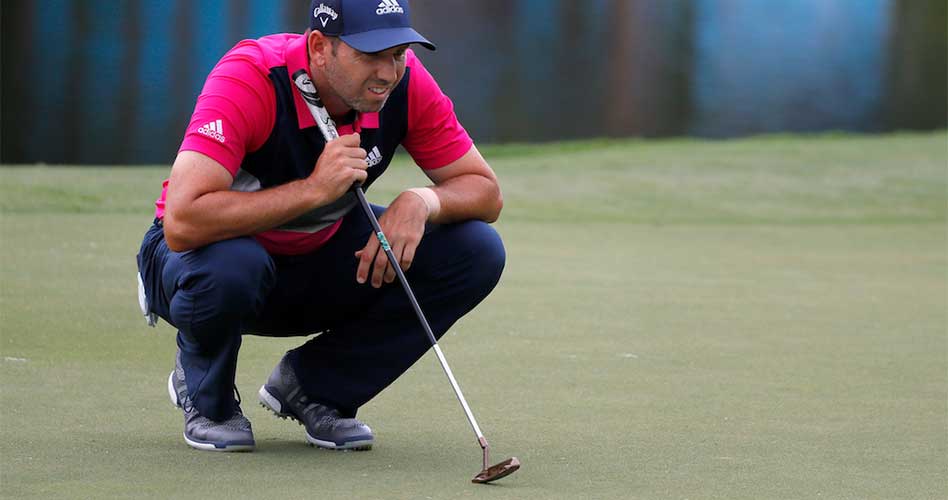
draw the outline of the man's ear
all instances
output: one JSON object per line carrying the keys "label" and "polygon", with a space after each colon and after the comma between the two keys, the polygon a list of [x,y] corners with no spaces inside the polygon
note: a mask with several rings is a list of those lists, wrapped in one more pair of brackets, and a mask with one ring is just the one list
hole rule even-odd
{"label": "man's ear", "polygon": [[327,55],[331,49],[331,41],[322,33],[316,30],[312,30],[308,35],[307,42],[308,50],[311,61],[311,63],[316,65],[318,67],[325,66]]}

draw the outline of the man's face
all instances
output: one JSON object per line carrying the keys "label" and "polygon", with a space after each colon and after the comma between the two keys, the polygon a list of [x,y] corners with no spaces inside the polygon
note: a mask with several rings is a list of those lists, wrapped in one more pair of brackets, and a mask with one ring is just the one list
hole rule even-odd
{"label": "man's face", "polygon": [[407,45],[397,46],[381,52],[365,53],[354,49],[342,41],[337,41],[327,59],[323,72],[331,88],[348,107],[362,113],[377,112],[381,110],[395,86],[399,83],[405,72]]}

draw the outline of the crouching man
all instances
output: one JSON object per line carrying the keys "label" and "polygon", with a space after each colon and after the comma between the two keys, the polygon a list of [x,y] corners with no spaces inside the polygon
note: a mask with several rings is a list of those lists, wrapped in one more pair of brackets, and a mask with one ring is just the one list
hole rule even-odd
{"label": "crouching man", "polygon": [[[433,50],[435,46],[411,28],[408,1],[400,0],[383,9],[376,0],[316,0],[308,11],[310,30],[303,34],[280,34],[241,42],[225,55],[207,77],[168,180],[156,204],[156,219],[145,236],[137,259],[146,312],[162,318],[178,329],[176,365],[168,380],[169,394],[184,413],[184,439],[193,448],[221,451],[251,450],[255,443],[250,423],[242,412],[234,384],[242,333],[281,337],[317,335],[284,355],[258,393],[261,403],[278,415],[302,422],[308,443],[331,449],[370,449],[374,439],[371,428],[355,418],[357,410],[400,376],[431,347],[402,288],[393,283],[395,276],[350,188],[358,182],[367,187],[384,172],[401,144],[432,182],[428,187],[408,187],[386,207],[372,206],[438,338],[491,292],[501,275],[505,260],[504,244],[489,223],[497,219],[503,205],[497,178],[453,113],[453,105],[410,48],[414,44]],[[326,143],[292,79],[301,70],[307,73],[339,129],[340,137]]]}

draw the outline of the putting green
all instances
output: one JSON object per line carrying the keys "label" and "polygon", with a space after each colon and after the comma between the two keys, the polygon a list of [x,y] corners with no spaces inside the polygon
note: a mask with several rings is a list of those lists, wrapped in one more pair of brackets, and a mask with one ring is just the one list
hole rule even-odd
{"label": "putting green", "polygon": [[[182,417],[167,399],[165,383],[174,355],[174,331],[165,323],[151,330],[138,315],[133,257],[167,168],[0,168],[0,455],[0,498],[538,498],[748,498],[948,498],[948,359],[948,257],[946,253],[946,133],[881,136],[768,137],[734,141],[609,141],[484,148],[504,187],[506,207],[498,226],[508,248],[507,271],[494,295],[446,335],[441,345],[494,451],[494,462],[516,455],[523,463],[521,471],[490,486],[469,483],[480,468],[480,451],[437,361],[431,353],[359,414],[378,434],[374,450],[360,453],[329,452],[304,446],[301,427],[275,418],[255,404],[255,393],[281,354],[300,340],[245,337],[237,379],[259,446],[253,454],[217,454],[192,451],[182,442]],[[424,182],[403,158],[369,194],[382,204],[402,187]]]}

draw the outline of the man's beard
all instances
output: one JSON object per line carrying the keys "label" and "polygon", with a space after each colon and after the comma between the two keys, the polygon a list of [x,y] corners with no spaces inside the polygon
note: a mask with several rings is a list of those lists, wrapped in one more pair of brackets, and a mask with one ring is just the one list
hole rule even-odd
{"label": "man's beard", "polygon": [[370,102],[362,97],[351,99],[342,96],[343,102],[352,109],[360,113],[372,113],[379,112],[384,106],[389,96],[386,96],[380,103]]}
{"label": "man's beard", "polygon": [[324,67],[324,73],[330,86],[344,104],[348,107],[360,113],[372,113],[379,112],[384,106],[391,93],[387,94],[384,99],[380,102],[370,100],[361,96],[366,91],[361,83],[357,83],[353,81],[345,74],[337,70],[337,65],[331,64]]}

